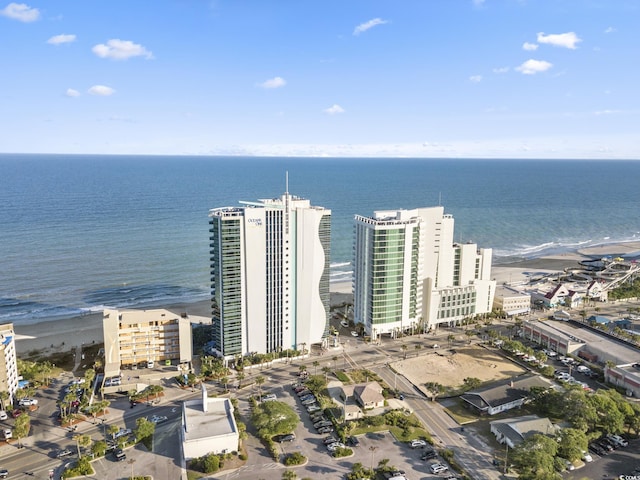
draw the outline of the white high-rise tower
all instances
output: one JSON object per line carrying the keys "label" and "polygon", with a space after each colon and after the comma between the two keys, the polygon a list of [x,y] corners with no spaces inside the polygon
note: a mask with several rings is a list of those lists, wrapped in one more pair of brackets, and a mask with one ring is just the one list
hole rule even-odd
{"label": "white high-rise tower", "polygon": [[490,280],[492,249],[478,249],[476,244],[458,244],[454,242],[454,218],[445,214],[443,206],[410,210],[376,211],[372,217],[355,216],[354,276],[354,320],[364,325],[365,331],[375,339],[380,334],[396,335],[403,331],[420,331],[435,328],[440,324],[457,324],[463,319],[491,311],[495,289],[495,281]]}
{"label": "white high-rise tower", "polygon": [[242,203],[243,207],[229,207],[212,209],[209,214],[210,229],[213,338],[215,352],[226,358],[242,355],[308,348],[327,337],[329,322],[329,282],[331,213],[328,209],[312,206],[309,201],[291,195],[287,192],[279,198]]}

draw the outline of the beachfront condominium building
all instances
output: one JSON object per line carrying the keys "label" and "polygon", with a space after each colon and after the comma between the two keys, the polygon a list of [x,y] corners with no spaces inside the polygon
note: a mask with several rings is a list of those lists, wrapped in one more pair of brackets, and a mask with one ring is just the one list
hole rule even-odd
{"label": "beachfront condominium building", "polygon": [[8,392],[8,398],[4,401],[5,407],[9,407],[13,402],[15,393],[18,388],[18,378],[17,361],[15,343],[15,335],[12,322],[0,325],[0,392]]}
{"label": "beachfront condominium building", "polygon": [[309,201],[286,193],[282,197],[255,202],[241,202],[242,206],[211,209],[209,214],[212,299],[213,349],[220,357],[229,358],[256,353],[282,352],[292,349],[302,350],[327,338],[329,323],[329,283],[331,210],[311,205]]}
{"label": "beachfront condominium building", "polygon": [[492,249],[478,249],[476,244],[460,244],[454,242],[454,219],[439,206],[409,210],[375,211],[373,217],[355,216],[354,273],[354,321],[363,324],[366,332],[374,339],[381,334],[396,336],[401,332],[428,331],[442,324],[453,325],[464,319],[491,312],[496,283],[490,279],[492,255]]}
{"label": "beachfront condominium building", "polygon": [[105,309],[103,315],[103,327],[105,358],[105,377],[119,376],[121,367],[126,368],[164,364],[168,362],[180,364],[189,364],[192,359],[192,340],[191,321],[187,314],[179,314],[163,309],[141,310],[127,310]]}

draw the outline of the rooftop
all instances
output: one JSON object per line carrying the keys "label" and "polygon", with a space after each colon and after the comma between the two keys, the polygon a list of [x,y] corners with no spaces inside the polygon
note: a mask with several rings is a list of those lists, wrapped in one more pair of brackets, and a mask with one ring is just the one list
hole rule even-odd
{"label": "rooftop", "polygon": [[207,406],[203,409],[203,402],[201,399],[184,402],[184,409],[186,422],[185,427],[185,441],[202,439],[211,437],[237,433],[237,429],[233,415],[233,407],[230,400],[225,398],[206,398]]}

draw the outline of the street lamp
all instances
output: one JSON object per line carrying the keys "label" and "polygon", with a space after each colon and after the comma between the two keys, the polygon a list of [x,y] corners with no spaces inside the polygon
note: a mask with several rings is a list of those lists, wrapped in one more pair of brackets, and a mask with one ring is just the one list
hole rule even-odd
{"label": "street lamp", "polygon": [[370,468],[373,475],[374,456],[374,452],[379,448],[375,446],[370,446],[369,449],[371,452],[371,468]]}

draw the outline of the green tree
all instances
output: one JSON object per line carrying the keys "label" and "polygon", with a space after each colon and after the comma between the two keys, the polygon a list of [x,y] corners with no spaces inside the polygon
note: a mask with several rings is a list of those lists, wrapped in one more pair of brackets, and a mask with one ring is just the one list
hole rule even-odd
{"label": "green tree", "polygon": [[321,369],[325,376],[325,383],[328,383],[328,375],[331,371],[330,367],[326,366],[325,366]]}
{"label": "green tree", "polygon": [[79,458],[82,457],[81,450],[81,448],[87,448],[91,445],[92,441],[92,439],[90,435],[79,434],[74,436],[74,440],[76,440],[76,443],[78,455]]}
{"label": "green tree", "polygon": [[18,439],[19,446],[22,446],[21,439],[27,437],[29,433],[30,429],[30,418],[28,414],[23,412],[16,418],[13,431],[14,436]]}
{"label": "green tree", "polygon": [[407,355],[408,346],[406,344],[402,344],[401,347],[401,348],[403,352],[403,358],[406,359]]}
{"label": "green tree", "polygon": [[242,388],[242,382],[246,377],[245,373],[242,371],[241,371],[236,374],[236,378],[238,379],[238,387],[239,389]]}
{"label": "green tree", "polygon": [[586,434],[581,430],[570,428],[565,428],[560,431],[560,439],[558,443],[558,454],[562,457],[571,461],[581,458],[582,452],[587,450],[588,444],[588,440]]}
{"label": "green tree", "polygon": [[540,434],[535,434],[525,440],[514,448],[511,453],[509,459],[519,473],[519,478],[528,479],[548,478],[548,475],[555,475],[554,460],[558,450],[558,442],[551,438]]}
{"label": "green tree", "polygon": [[314,360],[312,364],[314,367],[314,375],[317,375],[317,368],[320,364],[319,361],[315,360]]}
{"label": "green tree", "polygon": [[297,474],[292,470],[284,470],[282,474],[282,480],[296,480],[297,478]]}
{"label": "green tree", "polygon": [[136,428],[134,434],[138,441],[145,439],[152,436],[155,431],[155,423],[152,422],[143,417],[141,417],[136,420]]}
{"label": "green tree", "polygon": [[482,383],[480,379],[473,377],[466,377],[468,378],[464,378],[463,383],[464,381],[464,385],[467,389],[472,390],[478,388]]}
{"label": "green tree", "polygon": [[299,421],[297,413],[288,405],[279,401],[273,401],[269,402],[265,402],[256,406],[252,415],[252,421],[260,437],[267,438],[280,434],[286,434],[294,431]]}
{"label": "green tree", "polygon": [[438,396],[446,391],[446,388],[442,385],[436,382],[429,382],[424,385],[431,394],[431,398],[434,402]]}
{"label": "green tree", "polygon": [[9,392],[7,391],[0,391],[0,405],[2,410],[6,410],[7,401],[9,400],[10,396]]}

